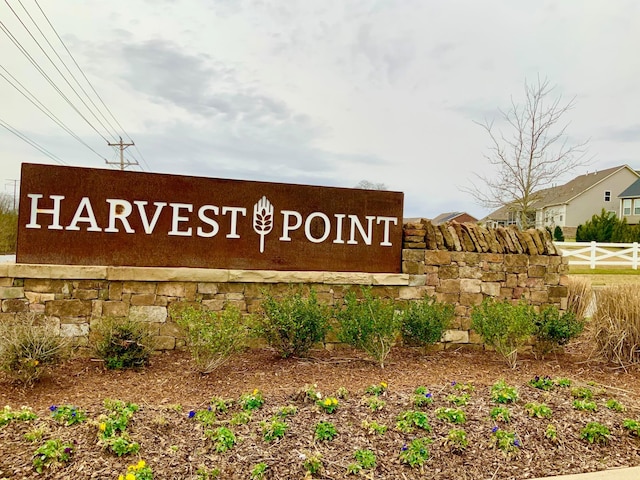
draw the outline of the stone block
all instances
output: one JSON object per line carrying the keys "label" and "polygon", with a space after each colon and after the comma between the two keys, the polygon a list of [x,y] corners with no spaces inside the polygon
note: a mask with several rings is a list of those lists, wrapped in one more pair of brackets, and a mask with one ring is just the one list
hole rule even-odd
{"label": "stone block", "polygon": [[443,342],[458,343],[469,343],[469,332],[462,330],[446,330],[443,335],[442,340]]}
{"label": "stone block", "polygon": [[444,293],[436,292],[435,297],[438,302],[452,304],[456,304],[459,302],[460,294],[458,293]]}
{"label": "stone block", "polygon": [[434,287],[438,285],[439,283],[439,278],[437,273],[427,273],[426,276],[426,280],[425,284],[428,286],[432,286]]}
{"label": "stone block", "polygon": [[413,262],[403,261],[402,264],[402,273],[410,275],[420,275],[425,273],[425,267],[424,263]]}
{"label": "stone block", "polygon": [[70,291],[70,284],[67,280],[53,279],[41,279],[25,278],[24,283],[24,290],[39,293],[64,293],[68,294]]}
{"label": "stone block", "polygon": [[132,281],[124,281],[122,285],[122,293],[141,294],[155,294],[157,286],[156,282]]}
{"label": "stone block", "polygon": [[450,279],[454,279],[459,278],[459,266],[451,264],[449,265],[444,265],[440,267],[439,272],[439,277],[441,280]]}
{"label": "stone block", "polygon": [[225,300],[232,301],[243,301],[245,300],[244,293],[232,292],[230,293],[225,294]]}
{"label": "stone block", "polygon": [[459,279],[448,279],[444,280],[441,280],[439,285],[436,288],[436,292],[445,293],[454,293],[459,294],[461,289],[460,285],[462,281]]}
{"label": "stone block", "polygon": [[425,253],[425,265],[449,265],[451,262],[451,252],[442,250],[426,250]]}
{"label": "stone block", "polygon": [[129,307],[125,302],[117,301],[105,301],[102,305],[102,312],[103,316],[120,317],[125,317],[128,315]]}
{"label": "stone block", "polygon": [[530,288],[538,289],[542,289],[544,286],[544,282],[543,278],[533,278],[529,277],[526,282],[526,286]]}
{"label": "stone block", "polygon": [[214,294],[218,293],[218,287],[217,283],[207,282],[201,282],[197,284],[197,292],[203,294]]}
{"label": "stone block", "polygon": [[155,305],[156,295],[154,294],[132,294],[130,300],[130,304],[133,306],[148,306]]}
{"label": "stone block", "polygon": [[74,317],[91,316],[91,303],[90,301],[75,299],[69,299],[67,300],[54,300],[46,302],[45,309],[46,314],[61,317]]}
{"label": "stone block", "polygon": [[23,287],[0,287],[0,300],[9,299],[14,299],[25,298],[25,293]]}
{"label": "stone block", "polygon": [[[421,236],[418,235],[414,236],[405,236],[402,242],[406,245],[412,245],[418,243],[424,243],[424,244],[426,248],[426,244],[424,241],[424,236]],[[413,248],[411,247],[406,247],[409,248]]]}
{"label": "stone block", "polygon": [[514,274],[506,274],[505,286],[508,288],[513,288],[518,286],[518,275]]}
{"label": "stone block", "polygon": [[65,337],[87,337],[89,333],[89,323],[86,322],[82,323],[62,323],[60,326],[60,336]]}
{"label": "stone block", "polygon": [[472,320],[469,316],[465,316],[460,318],[459,329],[467,331],[471,329],[471,324]]}
{"label": "stone block", "polygon": [[503,272],[494,272],[488,271],[490,272],[483,272],[481,278],[483,282],[501,282],[505,281],[507,275]]}
{"label": "stone block", "polygon": [[14,286],[13,278],[11,277],[4,276],[0,276],[0,287],[9,287]]}
{"label": "stone block", "polygon": [[500,264],[504,263],[504,256],[503,254],[493,253],[486,253],[482,255],[482,259],[486,262],[491,263],[496,263]]}
{"label": "stone block", "polygon": [[545,266],[539,265],[530,265],[528,268],[527,272],[529,277],[532,278],[544,277],[545,273],[546,275],[547,270]]}
{"label": "stone block", "polygon": [[482,271],[476,266],[463,265],[459,267],[459,274],[460,278],[475,279],[480,279],[482,276]]}
{"label": "stone block", "polygon": [[351,272],[324,272],[323,279],[323,283],[332,284],[343,284],[366,285],[371,285],[373,280],[372,274]]}
{"label": "stone block", "polygon": [[469,343],[479,345],[484,344],[483,337],[473,330],[469,330]]}
{"label": "stone block", "polygon": [[[244,293],[245,285],[244,283],[219,283],[218,286],[218,293],[224,294],[231,293]],[[282,284],[288,287],[288,284]]]}
{"label": "stone block", "polygon": [[171,350],[175,349],[176,345],[176,338],[172,336],[159,335],[159,336],[154,337],[153,342],[153,346],[155,350]]}
{"label": "stone block", "polygon": [[169,302],[169,297],[157,295],[156,294],[155,299],[153,305],[157,306],[161,306],[165,307],[168,306]]}
{"label": "stone block", "polygon": [[193,282],[158,282],[156,291],[157,295],[162,295],[170,297],[176,297],[183,298],[187,300],[194,300],[197,289],[197,283]]}
{"label": "stone block", "polygon": [[131,306],[129,309],[129,318],[135,321],[139,321],[159,323],[164,323],[167,318],[167,308],[159,306]]}
{"label": "stone block", "polygon": [[44,314],[45,312],[45,305],[40,303],[30,303],[28,306],[29,311],[35,313],[40,314]]}
{"label": "stone block", "polygon": [[372,285],[382,285],[386,286],[409,285],[409,274],[393,274],[375,273],[371,275],[372,279]]}
{"label": "stone block", "polygon": [[528,255],[522,254],[509,254],[504,256],[504,260],[505,266],[508,271],[513,271],[514,268],[519,267],[527,267],[529,259]]}
{"label": "stone block", "polygon": [[568,296],[568,288],[569,287],[560,285],[561,286],[552,286],[548,288],[549,299],[550,298],[556,299],[559,298],[563,298]]}
{"label": "stone block", "polygon": [[477,279],[460,279],[460,285],[459,289],[460,293],[480,293],[482,284],[481,280]]}
{"label": "stone block", "polygon": [[109,293],[108,298],[109,300],[118,301],[122,299],[123,289],[123,283],[121,282],[111,282],[109,285]]}
{"label": "stone block", "polygon": [[568,286],[570,282],[570,277],[567,275],[560,275],[559,284],[560,285],[564,286]]}
{"label": "stone block", "polygon": [[225,303],[224,299],[220,299],[216,298],[217,299],[206,300],[202,300],[202,304],[206,309],[214,311],[218,311],[222,310],[225,304]]}
{"label": "stone block", "polygon": [[426,286],[420,286],[416,287],[399,287],[398,298],[401,300],[415,300],[422,299],[426,295],[431,295],[434,289]]}
{"label": "stone block", "polygon": [[427,246],[426,242],[403,242],[403,249],[409,249],[424,250]]}
{"label": "stone block", "polygon": [[245,301],[243,300],[230,300],[225,302],[225,306],[231,306],[236,308],[241,311],[239,312],[246,313],[247,311],[247,305]]}
{"label": "stone block", "polygon": [[73,294],[73,297],[77,299],[84,300],[93,300],[98,298],[98,290],[92,290],[76,289]]}
{"label": "stone block", "polygon": [[159,325],[158,334],[162,336],[180,337],[183,336],[183,333],[179,326],[173,321],[168,321]]}
{"label": "stone block", "polygon": [[426,284],[427,276],[425,275],[410,275],[409,278],[409,285],[407,286],[425,286]]}
{"label": "stone block", "polygon": [[547,285],[558,285],[560,282],[560,275],[555,273],[546,273],[543,278],[544,283]]}
{"label": "stone block", "polygon": [[464,263],[469,266],[475,266],[479,265],[482,259],[482,254],[478,253],[470,252],[463,252],[459,254],[460,259],[459,261]]}
{"label": "stone block", "polygon": [[529,264],[532,265],[536,265],[545,266],[549,265],[549,256],[545,255],[531,255],[529,259]]}
{"label": "stone block", "polygon": [[543,304],[548,302],[549,300],[549,295],[547,291],[545,290],[533,290],[535,291],[531,291],[530,299],[532,303],[539,304]]}
{"label": "stone block", "polygon": [[481,304],[484,297],[482,293],[461,293],[459,299],[460,304],[464,306],[472,306]]}
{"label": "stone block", "polygon": [[2,300],[2,312],[7,313],[18,313],[25,312],[29,311],[29,305],[28,300],[24,299],[15,298],[13,299]]}
{"label": "stone block", "polygon": [[484,282],[481,286],[482,293],[488,296],[496,297],[501,294],[501,284],[498,282]]}
{"label": "stone block", "polygon": [[92,318],[101,317],[102,315],[102,309],[103,301],[99,300],[93,300],[91,306],[91,316]]}

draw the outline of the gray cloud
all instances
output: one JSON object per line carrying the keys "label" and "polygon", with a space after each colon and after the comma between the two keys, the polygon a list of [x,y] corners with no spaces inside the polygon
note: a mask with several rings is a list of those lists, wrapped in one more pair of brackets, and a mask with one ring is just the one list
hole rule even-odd
{"label": "gray cloud", "polygon": [[598,139],[602,140],[618,142],[640,142],[640,124],[620,128],[618,127],[611,127],[603,129],[602,135],[598,135]]}

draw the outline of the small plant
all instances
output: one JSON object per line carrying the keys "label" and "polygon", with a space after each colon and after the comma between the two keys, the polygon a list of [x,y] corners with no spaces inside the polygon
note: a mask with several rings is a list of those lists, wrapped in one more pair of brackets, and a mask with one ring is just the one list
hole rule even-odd
{"label": "small plant", "polygon": [[24,406],[18,411],[12,410],[10,406],[6,405],[0,412],[0,428],[1,428],[13,421],[29,421],[37,419],[37,415],[28,407]]}
{"label": "small plant", "polygon": [[220,470],[218,468],[214,468],[208,469],[206,466],[202,465],[196,470],[196,476],[198,480],[214,480],[218,478],[220,474]]}
{"label": "small plant", "polygon": [[317,384],[310,385],[305,385],[303,389],[304,397],[305,401],[309,401],[314,403],[319,400],[322,399],[322,395],[318,389]]}
{"label": "small plant", "polygon": [[216,412],[224,413],[228,410],[229,402],[221,398],[215,396],[211,399],[210,403],[211,409]]}
{"label": "small plant", "polygon": [[597,405],[595,402],[587,400],[574,400],[573,405],[574,409],[584,411],[590,411],[594,412],[597,411]]}
{"label": "small plant", "polygon": [[604,425],[597,422],[590,422],[581,430],[580,437],[581,438],[592,444],[595,443],[605,444],[609,442],[610,436],[610,430]]}
{"label": "small plant", "polygon": [[36,428],[24,434],[23,438],[28,442],[32,443],[41,441],[45,433],[45,429],[41,428]]}
{"label": "small plant", "polygon": [[451,304],[440,303],[433,298],[425,297],[423,300],[410,302],[403,312],[401,331],[403,340],[407,345],[424,346],[433,344],[440,341],[444,332],[449,326],[454,316],[454,306]]}
{"label": "small plant", "polygon": [[425,386],[420,386],[415,389],[413,393],[412,402],[415,407],[422,407],[430,405],[433,403],[433,397],[432,395]]}
{"label": "small plant", "polygon": [[139,368],[146,365],[153,350],[153,341],[147,323],[127,317],[123,318],[117,317],[103,317],[92,327],[90,339],[95,355],[104,361],[104,365],[109,369],[116,369]]}
{"label": "small plant", "polygon": [[57,406],[53,405],[50,408],[52,418],[58,422],[70,426],[74,424],[80,423],[86,420],[87,416],[85,412],[81,410],[74,406],[69,405]]}
{"label": "small plant", "polygon": [[236,437],[232,431],[225,427],[219,427],[214,430],[205,430],[204,434],[207,439],[212,440],[215,451],[221,453],[231,449],[235,445],[236,441]]}
{"label": "small plant", "polygon": [[277,416],[284,418],[296,415],[298,410],[297,407],[296,407],[292,405],[288,405],[280,408],[277,413]]}
{"label": "small plant", "polygon": [[640,422],[637,421],[632,419],[625,419],[623,422],[623,427],[628,430],[629,430],[630,435],[638,437],[640,437]]}
{"label": "small plant", "polygon": [[131,440],[127,432],[122,432],[119,436],[115,436],[105,439],[104,443],[119,457],[124,455],[133,454],[138,454],[140,446],[138,443]]}
{"label": "small plant", "polygon": [[303,459],[303,468],[308,476],[313,476],[321,472],[323,466],[322,459],[320,454],[306,455],[303,454],[304,458]]}
{"label": "small plant", "polygon": [[368,431],[371,434],[383,435],[387,431],[388,427],[379,423],[375,421],[369,422],[365,420],[362,423],[362,427]]}
{"label": "small plant", "polygon": [[216,412],[212,408],[211,406],[206,409],[196,410],[198,411],[192,410],[188,412],[188,418],[193,418],[205,426],[212,426],[216,422],[217,418]]}
{"label": "small plant", "polygon": [[244,318],[239,309],[228,305],[224,310],[216,312],[201,308],[185,307],[177,303],[171,306],[171,315],[184,334],[187,346],[198,369],[202,373],[210,373],[228,361],[232,356],[245,348],[250,335],[248,325],[250,318]]}
{"label": "small plant", "polygon": [[441,407],[436,410],[436,418],[441,420],[456,424],[462,424],[466,422],[466,417],[465,413],[461,409],[449,408]]}
{"label": "small plant", "polygon": [[293,356],[306,356],[313,345],[324,340],[329,326],[329,311],[328,307],[319,303],[314,289],[311,290],[307,299],[303,298],[300,292],[292,292],[278,300],[266,293],[261,305],[264,314],[258,319],[257,333],[266,340],[271,347],[275,348],[282,358]]}
{"label": "small plant", "polygon": [[336,392],[335,396],[339,399],[347,399],[349,395],[349,391],[344,387],[340,387]]}
{"label": "small plant", "polygon": [[373,296],[370,288],[362,287],[362,301],[358,300],[355,292],[349,292],[345,295],[343,307],[335,313],[339,324],[338,337],[340,341],[365,352],[370,356],[383,368],[385,360],[395,342],[400,327],[401,319],[395,304],[392,300],[386,300]]}
{"label": "small plant", "polygon": [[261,462],[254,465],[254,466],[251,470],[250,479],[253,480],[263,480],[265,477],[267,473],[268,468],[269,468],[267,464],[263,462]]}
{"label": "small plant", "polygon": [[525,405],[524,408],[528,415],[533,418],[548,418],[552,416],[552,412],[551,408],[544,404],[535,402],[530,402]]}
{"label": "small plant", "polygon": [[568,310],[562,313],[554,306],[550,306],[541,311],[535,321],[535,330],[534,334],[537,340],[534,350],[539,353],[542,357],[554,350],[565,345],[572,339],[581,334],[584,329],[584,319],[578,319],[573,311]]}
{"label": "small plant", "polygon": [[517,361],[518,350],[524,346],[534,332],[536,315],[533,307],[524,302],[514,305],[506,301],[497,301],[487,296],[480,306],[474,306],[471,312],[472,328],[482,336],[486,344],[492,346],[506,361],[511,368],[515,368]]}
{"label": "small plant", "polygon": [[413,468],[418,467],[422,467],[429,458],[430,455],[428,445],[433,442],[428,438],[416,438],[407,445],[405,444],[402,448],[399,455],[401,462],[407,464]]}
{"label": "small plant", "polygon": [[42,473],[45,468],[49,468],[53,466],[61,466],[69,462],[74,451],[73,445],[70,443],[64,443],[58,439],[51,439],[47,441],[35,451],[33,458],[33,466],[38,473]]}
{"label": "small plant", "polygon": [[141,460],[136,464],[128,466],[126,475],[119,475],[118,480],[153,480],[153,474],[152,469],[148,466],[144,460]]}
{"label": "small plant", "polygon": [[551,424],[549,424],[546,428],[544,435],[545,437],[553,443],[559,443],[558,434],[555,425]]}
{"label": "small plant", "polygon": [[368,386],[365,391],[368,394],[378,396],[385,394],[387,390],[388,386],[386,382],[380,382],[379,384],[373,385]]}
{"label": "small plant", "polygon": [[451,394],[447,395],[447,400],[457,406],[465,406],[467,405],[470,398],[470,394],[468,393],[462,393],[461,395]]}
{"label": "small plant", "polygon": [[469,393],[469,394],[475,391],[475,386],[471,383],[461,383],[454,381],[450,383],[454,390]]}
{"label": "small plant", "polygon": [[315,427],[315,439],[321,441],[330,441],[334,439],[338,434],[336,429],[334,425],[330,422],[318,422]]}
{"label": "small plant", "polygon": [[555,382],[548,376],[541,377],[537,376],[528,382],[532,387],[546,391],[552,390],[555,386]]}
{"label": "small plant", "polygon": [[397,418],[396,429],[404,433],[410,433],[414,431],[414,427],[417,427],[426,431],[431,432],[431,427],[428,421],[428,417],[424,412],[418,411],[413,411],[409,410],[400,413]]}
{"label": "small plant", "polygon": [[571,387],[572,383],[573,382],[569,379],[565,378],[558,378],[556,379],[555,380],[555,384],[559,387],[563,388],[567,388]]}
{"label": "small plant", "polygon": [[247,411],[242,411],[234,414],[230,420],[230,424],[235,425],[241,425],[249,423],[251,419],[251,413]]}
{"label": "small plant", "polygon": [[360,449],[355,451],[354,455],[355,463],[350,464],[347,468],[347,474],[358,474],[362,470],[368,470],[376,468],[376,457],[374,453],[370,450],[366,449]]}
{"label": "small plant", "polygon": [[468,442],[466,432],[462,429],[450,429],[445,440],[445,444],[455,453],[460,453],[466,449],[468,445]]}
{"label": "small plant", "polygon": [[327,413],[332,414],[338,409],[339,403],[338,399],[334,397],[328,397],[323,400],[319,400],[316,402],[319,407]]}
{"label": "small plant", "polygon": [[14,324],[3,324],[0,330],[0,369],[16,382],[26,385],[31,385],[40,379],[47,367],[58,363],[66,356],[68,349],[68,341],[58,334],[55,324],[47,318],[31,313],[26,314],[19,314]]}
{"label": "small plant", "polygon": [[490,411],[490,418],[495,421],[502,421],[506,423],[510,423],[510,412],[508,408],[503,406],[495,407]]}
{"label": "small plant", "polygon": [[518,390],[516,387],[508,385],[502,378],[494,384],[491,388],[491,399],[497,403],[503,403],[501,404],[511,403],[515,403],[518,399]]}
{"label": "small plant", "polygon": [[240,405],[243,410],[247,411],[251,411],[256,410],[262,407],[264,403],[264,398],[262,393],[259,389],[254,389],[252,393],[244,394],[240,397]]}
{"label": "small plant", "polygon": [[366,402],[370,410],[374,412],[377,411],[381,410],[385,407],[386,403],[385,401],[377,397],[366,398]]}
{"label": "small plant", "polygon": [[126,431],[127,426],[134,413],[139,409],[138,405],[131,403],[127,403],[117,400],[105,399],[104,405],[108,412],[107,416],[102,416],[100,423],[98,425],[100,443],[107,447],[118,456],[137,453],[140,447],[138,443],[131,441],[129,436]]}
{"label": "small plant", "polygon": [[273,417],[270,422],[261,421],[262,435],[265,442],[271,442],[279,438],[283,438],[288,428],[287,423],[280,421],[277,417]]}
{"label": "small plant", "polygon": [[626,407],[618,401],[615,399],[610,399],[606,402],[605,406],[610,410],[618,412],[622,412],[626,411]]}
{"label": "small plant", "polygon": [[571,389],[571,395],[575,398],[586,400],[590,400],[593,398],[594,394],[592,389],[588,387],[576,387]]}
{"label": "small plant", "polygon": [[492,432],[492,441],[494,446],[499,449],[508,454],[515,452],[520,448],[521,448],[521,444],[515,433],[502,430],[497,427],[493,427]]}

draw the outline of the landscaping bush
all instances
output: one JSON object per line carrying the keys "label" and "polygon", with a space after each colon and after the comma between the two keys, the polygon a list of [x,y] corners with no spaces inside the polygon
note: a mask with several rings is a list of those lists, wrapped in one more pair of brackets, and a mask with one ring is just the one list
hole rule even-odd
{"label": "landscaping bush", "polygon": [[560,242],[564,242],[565,240],[563,232],[561,227],[560,226],[556,226],[553,232],[553,237],[554,241]]}
{"label": "landscaping bush", "polygon": [[543,357],[557,348],[566,344],[573,338],[581,334],[584,329],[584,319],[577,319],[575,313],[568,310],[562,313],[554,305],[546,308],[537,315],[535,322],[535,332],[536,342],[534,351]]}
{"label": "landscaping bush", "polygon": [[311,288],[308,298],[303,298],[300,292],[290,293],[279,300],[266,293],[261,305],[264,314],[258,319],[256,330],[258,335],[265,339],[271,347],[276,349],[283,359],[292,356],[306,356],[313,345],[324,340],[329,327],[329,307],[318,303],[316,292]]}
{"label": "landscaping bush", "polygon": [[619,285],[615,287],[607,287],[597,292],[597,308],[591,320],[593,327],[596,353],[609,361],[617,363],[623,366],[640,363],[640,288],[636,285]]}
{"label": "landscaping bush", "polygon": [[171,310],[173,317],[184,333],[187,345],[194,361],[201,373],[209,373],[223,364],[234,354],[246,348],[249,333],[247,322],[238,308],[230,306],[219,312],[215,312],[191,306],[184,308],[175,304]]}
{"label": "landscaping bush", "polygon": [[404,342],[409,345],[420,346],[424,346],[436,343],[440,340],[444,332],[449,326],[454,315],[454,306],[450,304],[446,304],[438,302],[433,298],[426,297],[420,301],[410,302],[403,313],[401,331]]}
{"label": "landscaping bush", "polygon": [[499,301],[489,298],[485,298],[481,305],[474,306],[471,313],[471,327],[483,337],[485,343],[493,347],[497,352],[503,356],[510,367],[516,368],[518,349],[525,345],[535,330],[536,311],[531,306],[522,301],[515,305],[505,301]]}
{"label": "landscaping bush", "polygon": [[109,369],[117,369],[138,368],[146,365],[153,350],[153,340],[146,323],[125,317],[103,317],[93,326],[90,339],[95,354],[104,361],[105,366]]}
{"label": "landscaping bush", "polygon": [[18,315],[15,322],[6,322],[0,323],[0,368],[16,381],[26,385],[31,385],[41,377],[47,366],[58,363],[66,356],[68,344],[65,338],[60,337],[58,326],[48,318],[31,313]]}
{"label": "landscaping bush", "polygon": [[345,295],[343,307],[337,310],[336,315],[339,324],[338,339],[342,342],[364,351],[374,359],[384,368],[384,362],[392,347],[400,330],[401,322],[401,316],[394,301],[373,296],[370,288],[362,288],[363,299],[359,301],[355,293],[351,291]]}
{"label": "landscaping bush", "polygon": [[567,311],[574,312],[576,319],[580,321],[585,320],[588,315],[592,315],[595,304],[595,300],[590,280],[585,278],[570,276],[568,284],[568,294]]}

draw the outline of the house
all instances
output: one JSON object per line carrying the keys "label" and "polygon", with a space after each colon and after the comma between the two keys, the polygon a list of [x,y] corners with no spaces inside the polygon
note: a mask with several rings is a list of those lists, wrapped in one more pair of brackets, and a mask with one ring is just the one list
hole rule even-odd
{"label": "house", "polygon": [[[560,226],[566,236],[574,236],[578,225],[583,224],[595,214],[599,214],[604,209],[620,216],[622,205],[625,201],[620,195],[630,189],[640,178],[640,174],[626,164],[616,167],[588,173],[577,177],[565,184],[541,190],[537,194],[537,198],[533,204],[535,211],[535,226],[554,228]],[[482,222],[489,226],[517,224],[517,212],[509,206],[504,206],[485,217]],[[637,190],[638,206],[638,216],[636,222],[640,219],[640,183]],[[628,197],[625,205],[629,204],[633,197]]]}
{"label": "house", "polygon": [[640,223],[640,179],[638,179],[618,195],[619,201],[619,209],[617,213],[620,219],[626,219],[628,224],[633,225]]}
{"label": "house", "polygon": [[432,220],[432,224],[437,225],[448,222],[454,221],[458,223],[477,223],[478,219],[469,214],[465,212],[449,212],[447,213],[443,213],[437,216]]}

